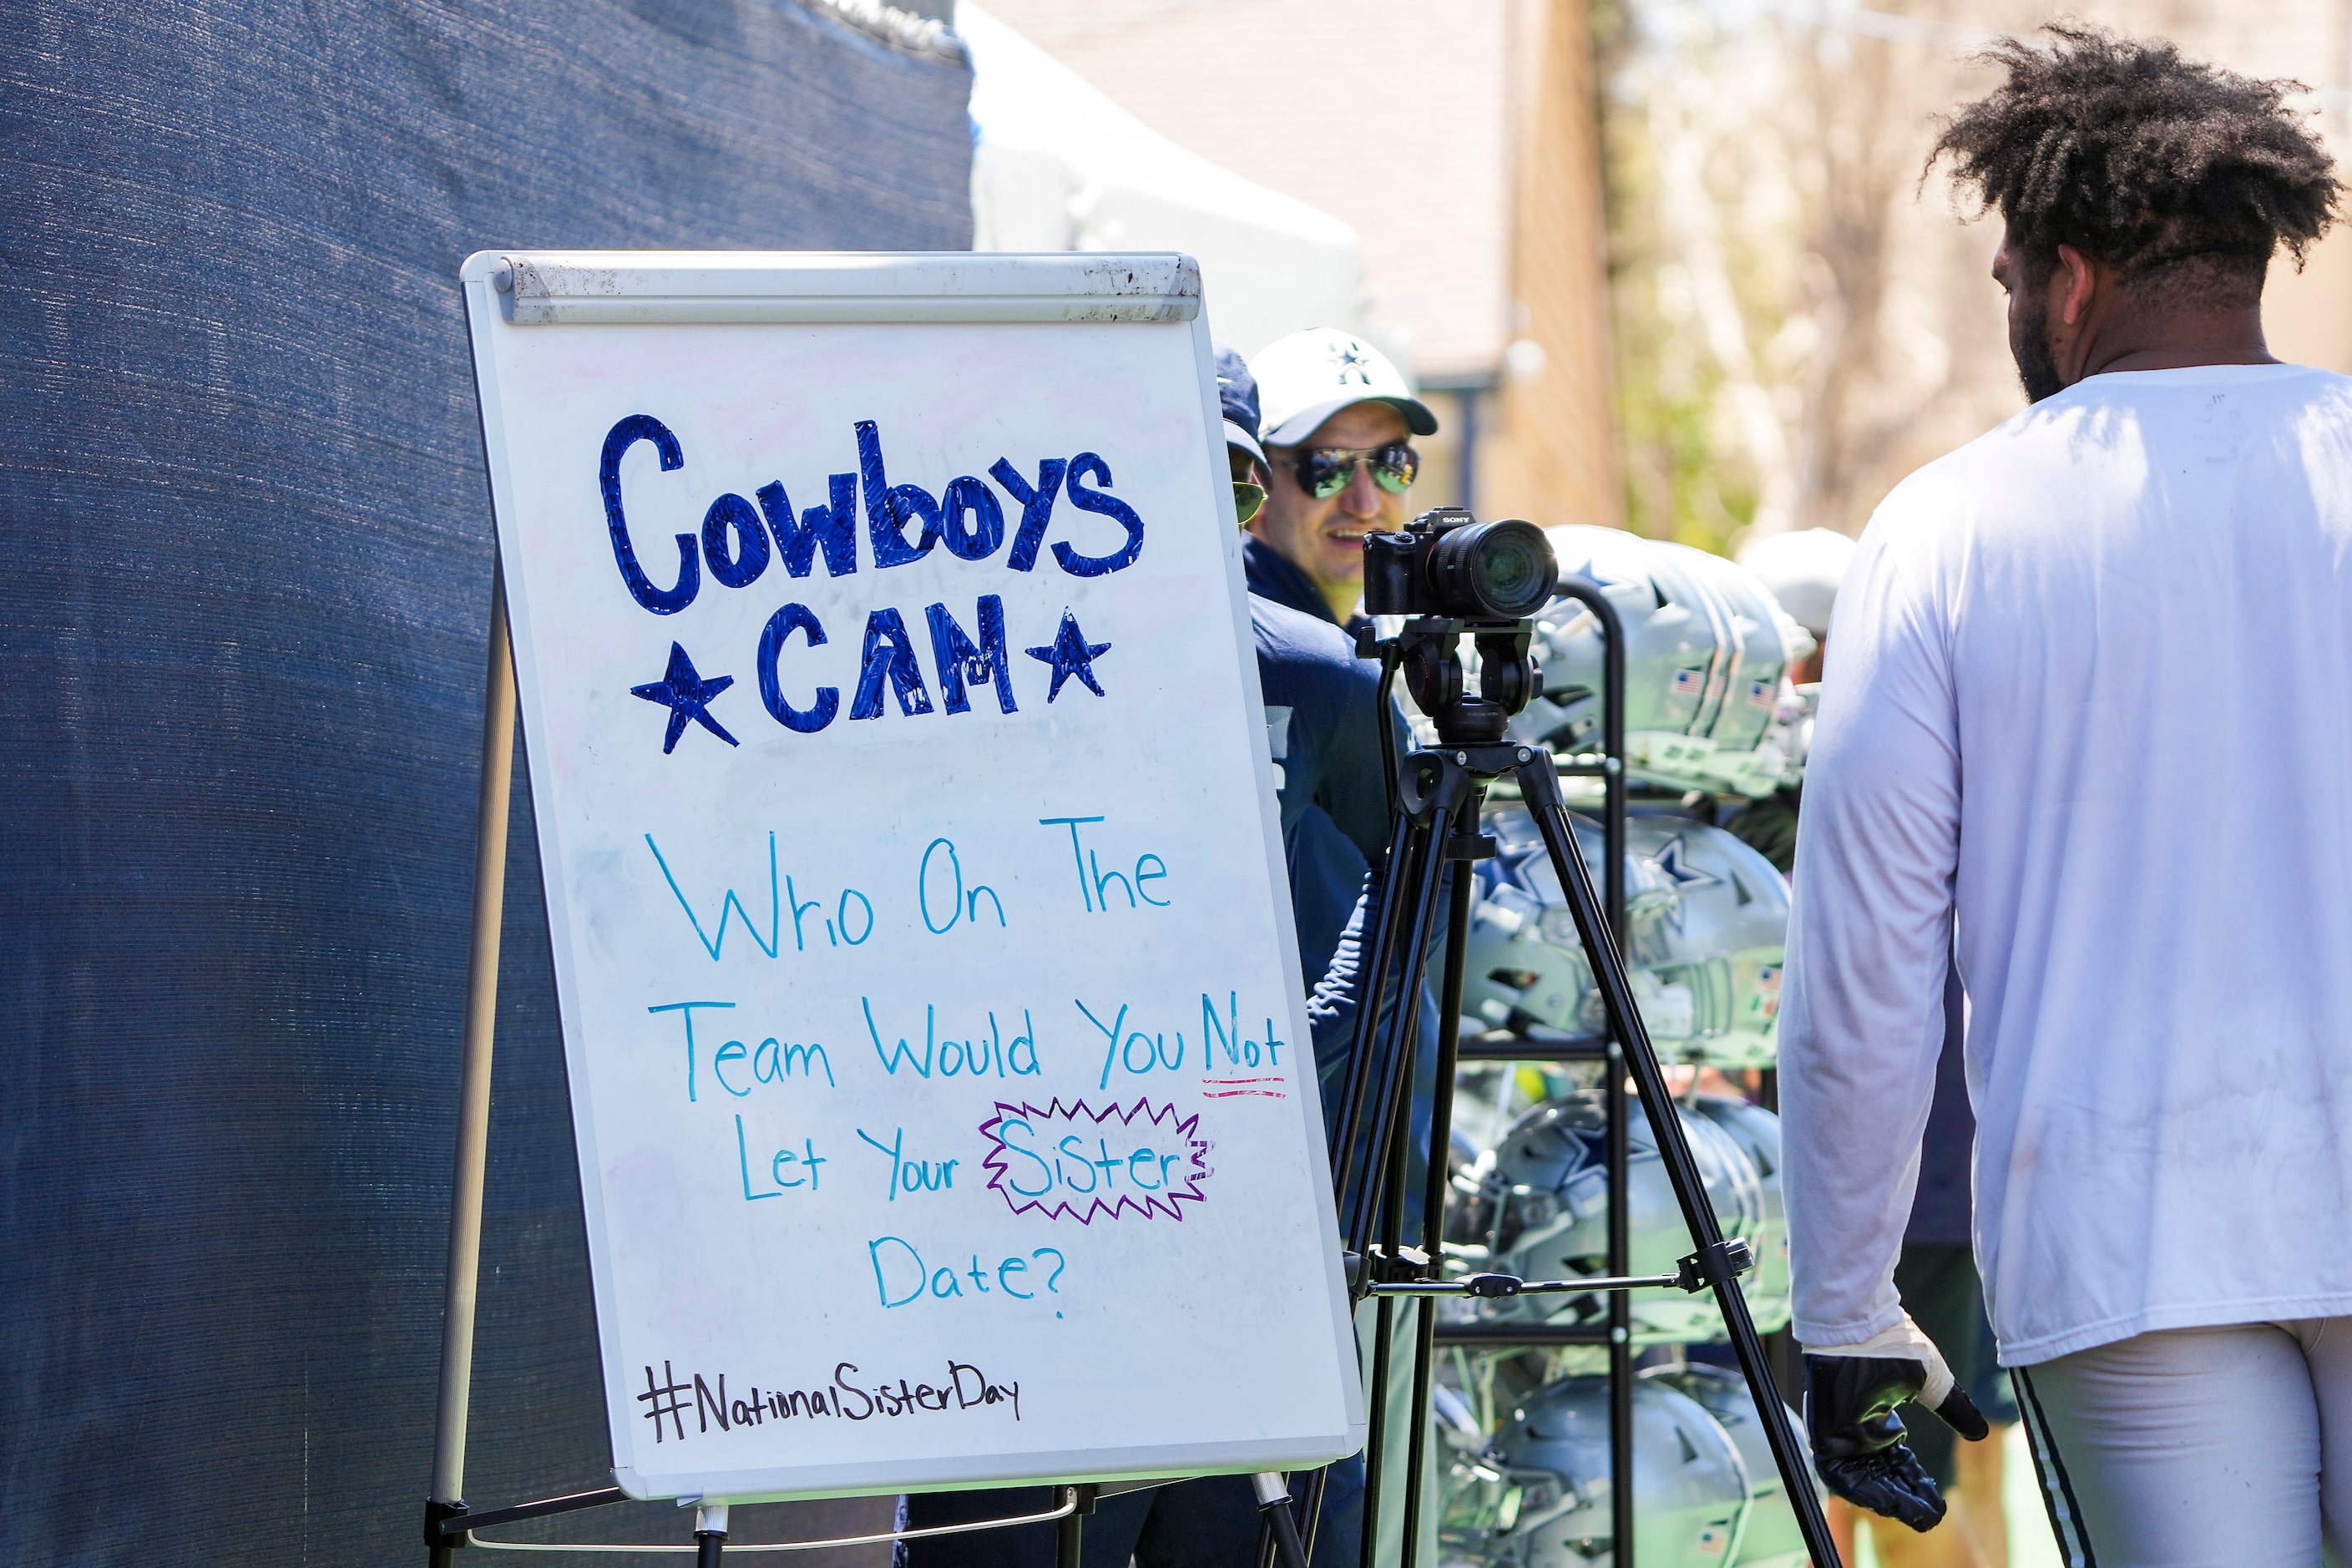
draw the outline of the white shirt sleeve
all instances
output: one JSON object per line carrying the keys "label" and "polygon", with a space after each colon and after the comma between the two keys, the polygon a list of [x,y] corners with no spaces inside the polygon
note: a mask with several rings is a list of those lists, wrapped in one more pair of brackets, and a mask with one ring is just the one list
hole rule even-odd
{"label": "white shirt sleeve", "polygon": [[1900,1321],[1901,1310],[1892,1278],[1911,1205],[1945,1024],[1943,1005],[1958,840],[1960,770],[1946,611],[1933,569],[1932,535],[1899,489],[1875,517],[1843,584],[1827,647],[1825,677],[1801,805],[1780,1038],[1780,1097],[1797,1338],[1811,1346],[1860,1343]]}

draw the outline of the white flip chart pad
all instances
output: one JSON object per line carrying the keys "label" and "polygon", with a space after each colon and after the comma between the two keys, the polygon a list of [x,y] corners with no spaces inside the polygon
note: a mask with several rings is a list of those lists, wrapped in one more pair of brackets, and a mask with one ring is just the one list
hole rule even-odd
{"label": "white flip chart pad", "polygon": [[1359,1447],[1362,1416],[1197,272],[1182,257],[482,252],[463,268],[552,941],[616,1478],[632,1495],[750,1498],[1309,1466]]}

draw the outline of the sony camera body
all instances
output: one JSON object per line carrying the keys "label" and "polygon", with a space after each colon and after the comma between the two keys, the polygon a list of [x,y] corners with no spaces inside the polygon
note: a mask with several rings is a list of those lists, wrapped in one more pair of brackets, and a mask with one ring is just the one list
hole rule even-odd
{"label": "sony camera body", "polygon": [[[1416,704],[1458,741],[1500,742],[1507,722],[1538,690],[1539,672],[1529,652],[1534,616],[1555,595],[1559,575],[1555,552],[1540,530],[1519,519],[1481,523],[1465,508],[1439,508],[1419,515],[1404,531],[1370,533],[1364,539],[1365,610],[1374,616],[1404,616],[1407,624],[1395,643],[1381,645],[1368,633],[1360,634],[1360,650],[1391,647]],[[1468,695],[1457,644],[1465,632],[1473,636],[1478,654],[1478,695]]]}
{"label": "sony camera body", "polygon": [[1364,608],[1373,616],[1435,616],[1474,622],[1510,622],[1530,617],[1554,596],[1559,567],[1550,543],[1535,525],[1517,519],[1480,523],[1466,508],[1438,508],[1420,514],[1404,531],[1370,533],[1364,540]]}

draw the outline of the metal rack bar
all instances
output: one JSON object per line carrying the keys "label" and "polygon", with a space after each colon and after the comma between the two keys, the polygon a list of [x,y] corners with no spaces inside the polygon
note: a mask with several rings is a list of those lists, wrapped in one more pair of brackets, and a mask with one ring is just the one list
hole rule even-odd
{"label": "metal rack bar", "polygon": [[[1559,584],[1561,595],[1577,599],[1593,615],[1603,634],[1602,778],[1604,785],[1602,908],[1605,920],[1621,952],[1624,951],[1626,932],[1625,858],[1627,828],[1624,725],[1626,663],[1622,621],[1597,583],[1567,577]],[[1612,1568],[1634,1568],[1633,1426],[1630,1297],[1620,1291],[1609,1296]],[[1605,1155],[1608,1173],[1607,1268],[1610,1274],[1622,1277],[1630,1272],[1628,1100],[1618,1043],[1607,1040],[1603,1088],[1607,1125]]]}
{"label": "metal rack bar", "polygon": [[[1524,1346],[1606,1345],[1610,1352],[1612,1568],[1634,1568],[1633,1392],[1630,1299],[1623,1291],[1610,1292],[1607,1325],[1557,1328],[1507,1324],[1436,1324],[1433,1342],[1444,1345]],[[1601,777],[1603,784],[1602,907],[1606,922],[1622,952],[1626,936],[1625,858],[1627,819],[1624,727],[1625,661],[1622,621],[1599,584],[1586,579],[1563,577],[1558,593],[1579,601],[1596,617],[1603,636],[1601,750],[1597,760],[1581,757],[1555,764],[1559,774]],[[1628,1100],[1622,1070],[1606,1072],[1602,1086],[1607,1125],[1605,1160],[1609,1179],[1607,1267],[1612,1277],[1630,1274],[1630,1218],[1627,1205]],[[1616,1040],[1601,1035],[1551,1042],[1465,1040],[1458,1050],[1463,1061],[1623,1061]]]}
{"label": "metal rack bar", "polygon": [[1478,1322],[1475,1323],[1439,1323],[1434,1333],[1434,1342],[1440,1345],[1480,1346],[1507,1348],[1605,1345],[1610,1342],[1606,1326],[1565,1326]]}

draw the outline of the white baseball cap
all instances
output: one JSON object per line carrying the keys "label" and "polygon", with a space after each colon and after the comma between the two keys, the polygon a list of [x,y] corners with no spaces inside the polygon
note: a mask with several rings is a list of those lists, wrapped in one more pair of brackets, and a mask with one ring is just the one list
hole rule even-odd
{"label": "white baseball cap", "polygon": [[1750,541],[1738,551],[1738,563],[1761,580],[1788,615],[1818,638],[1825,637],[1837,592],[1857,545],[1852,537],[1832,530],[1816,528],[1769,534]]}
{"label": "white baseball cap", "polygon": [[1320,328],[1294,332],[1265,347],[1249,363],[1256,380],[1261,409],[1261,439],[1267,445],[1295,446],[1303,442],[1332,415],[1354,404],[1375,400],[1397,408],[1414,435],[1431,436],[1439,428],[1435,415],[1415,396],[1391,360],[1361,339],[1339,329]]}

